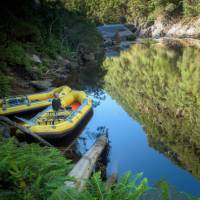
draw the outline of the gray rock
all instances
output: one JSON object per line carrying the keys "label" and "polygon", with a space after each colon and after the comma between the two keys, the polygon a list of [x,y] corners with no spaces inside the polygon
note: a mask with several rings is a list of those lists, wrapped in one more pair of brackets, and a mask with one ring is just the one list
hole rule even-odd
{"label": "gray rock", "polygon": [[83,56],[86,61],[95,61],[95,54],[91,52],[89,53],[85,53]]}
{"label": "gray rock", "polygon": [[124,41],[128,39],[127,38],[132,36],[133,34],[125,25],[121,24],[113,24],[109,25],[105,25],[97,27],[97,29],[101,34],[103,36],[104,40],[108,40],[109,37],[111,40],[115,40],[115,38],[120,39],[120,41]]}
{"label": "gray rock", "polygon": [[68,59],[64,59],[63,61],[63,65],[66,67],[71,65],[71,63]]}
{"label": "gray rock", "polygon": [[123,31],[119,31],[118,34],[118,36],[122,42],[123,41],[132,40],[132,38],[135,38],[132,32],[127,29],[128,30]]}
{"label": "gray rock", "polygon": [[104,45],[107,46],[112,46],[113,44],[113,42],[111,38],[105,38],[104,41]]}
{"label": "gray rock", "polygon": [[71,69],[74,70],[81,68],[80,67],[77,62],[72,62],[71,65]]}
{"label": "gray rock", "polygon": [[68,79],[69,75],[70,74],[57,74],[56,72],[55,76],[57,80],[62,81],[66,81]]}
{"label": "gray rock", "polygon": [[126,24],[126,26],[131,32],[135,33],[137,31],[137,27],[133,24]]}
{"label": "gray rock", "polygon": [[32,61],[34,61],[36,63],[40,63],[41,65],[42,61],[39,56],[35,55],[32,55],[31,59],[32,57]]}
{"label": "gray rock", "polygon": [[140,36],[148,37],[151,36],[154,38],[167,37],[186,38],[200,38],[200,17],[194,18],[174,18],[167,16],[160,16],[162,17],[158,17],[153,25],[145,29],[146,28],[142,28],[140,31]]}
{"label": "gray rock", "polygon": [[200,37],[200,16],[199,18],[193,19],[183,19],[176,23],[172,25],[168,31],[167,31],[166,35],[168,36],[185,37],[191,37],[196,38]]}
{"label": "gray rock", "polygon": [[41,90],[46,90],[50,88],[51,86],[52,88],[52,80],[48,79],[50,80],[45,80],[31,81],[30,84],[31,85],[35,88]]}
{"label": "gray rock", "polygon": [[57,60],[62,61],[63,59],[63,57],[59,55],[57,56]]}

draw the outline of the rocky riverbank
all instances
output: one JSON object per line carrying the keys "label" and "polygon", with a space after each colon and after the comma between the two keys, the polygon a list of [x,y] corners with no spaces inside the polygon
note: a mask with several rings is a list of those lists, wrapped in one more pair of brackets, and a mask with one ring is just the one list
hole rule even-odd
{"label": "rocky riverbank", "polygon": [[134,42],[135,44],[136,34],[131,31],[126,25],[122,24],[106,24],[108,25],[98,26],[97,29],[102,36],[104,41],[104,47],[106,55],[107,56],[117,56],[121,50],[123,50],[128,49]]}
{"label": "rocky riverbank", "polygon": [[165,16],[161,16],[156,19],[154,23],[150,26],[146,23],[141,24],[135,23],[134,24],[136,28],[138,36],[141,37],[150,37],[154,38],[165,37],[187,38],[192,38],[199,39],[200,37],[200,17],[177,17]]}
{"label": "rocky riverbank", "polygon": [[5,96],[31,93],[37,90],[44,90],[52,86],[67,84],[71,82],[70,80],[73,74],[78,74],[86,68],[92,68],[98,64],[99,57],[101,57],[102,51],[101,45],[102,41],[101,37],[98,33],[94,22],[77,12],[71,12],[64,4],[59,1],[53,3],[48,1],[37,1],[32,0],[28,1],[12,2],[8,1],[1,9],[0,16],[1,14],[0,27],[1,25],[0,36],[0,98]]}
{"label": "rocky riverbank", "polygon": [[[99,65],[98,61],[100,61],[104,53],[104,48],[94,51],[83,50],[77,53],[77,57],[70,59],[59,56],[55,60],[51,60],[48,65],[48,69],[38,77],[33,71],[31,75],[22,72],[20,73],[10,70],[7,72],[7,76],[15,78],[10,79],[11,86],[10,89],[10,95],[28,94],[33,93],[39,91],[43,91],[48,89],[52,87],[60,86],[65,84],[70,85],[79,74],[86,69],[88,70],[96,67]],[[45,62],[45,59],[37,55],[33,55],[35,66],[39,65]]]}
{"label": "rocky riverbank", "polygon": [[149,23],[143,19],[136,19],[132,23],[126,24],[113,24],[101,26],[98,27],[98,29],[101,33],[104,39],[105,45],[106,47],[115,45],[120,43],[123,42],[133,40],[136,38],[152,38],[156,39],[161,38],[170,38],[174,39],[175,38],[179,39],[186,38],[196,39],[200,39],[200,16],[196,17],[176,17],[167,15],[163,15],[161,16],[160,16],[155,20],[153,24],[149,25]]}
{"label": "rocky riverbank", "polygon": [[[98,67],[100,61],[104,54],[104,50],[105,49],[101,48],[95,50],[91,50],[82,48],[82,49],[76,51],[76,57],[70,59],[62,57],[63,56],[58,56],[56,60],[55,60],[49,65],[48,70],[44,73],[40,79],[31,80],[28,82],[29,86],[33,87],[37,90],[45,90],[54,86],[59,86],[65,84],[69,84],[70,86],[70,83],[74,77],[74,75],[78,75],[87,68],[88,71],[88,69]],[[42,58],[40,61],[42,62]]]}
{"label": "rocky riverbank", "polygon": [[179,47],[188,46],[192,46],[200,48],[200,17],[189,17],[185,18],[177,17],[171,17],[168,15],[158,17],[154,24],[150,25],[147,22],[141,21],[138,18],[135,22],[128,24],[109,24],[101,26],[97,28],[101,34],[104,40],[104,45],[106,53],[106,56],[117,56],[121,50],[124,50],[130,47],[132,44],[140,42],[142,38],[154,39],[162,45],[167,46]]}

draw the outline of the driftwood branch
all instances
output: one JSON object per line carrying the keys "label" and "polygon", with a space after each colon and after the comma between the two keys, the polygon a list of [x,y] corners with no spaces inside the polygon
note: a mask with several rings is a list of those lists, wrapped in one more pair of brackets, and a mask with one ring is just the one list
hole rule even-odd
{"label": "driftwood branch", "polygon": [[107,143],[107,139],[106,136],[100,136],[90,150],[86,152],[86,153],[77,163],[69,174],[69,176],[74,178],[76,180],[72,181],[66,181],[64,186],[76,188],[81,191],[84,187],[86,181],[90,176],[97,160],[98,158],[101,154]]}
{"label": "driftwood branch", "polygon": [[31,136],[42,144],[46,146],[53,147],[53,145],[52,145],[48,142],[38,135],[35,134],[25,127],[13,121],[6,117],[2,116],[0,116],[0,121],[5,123],[11,126],[15,127],[20,130],[25,134]]}

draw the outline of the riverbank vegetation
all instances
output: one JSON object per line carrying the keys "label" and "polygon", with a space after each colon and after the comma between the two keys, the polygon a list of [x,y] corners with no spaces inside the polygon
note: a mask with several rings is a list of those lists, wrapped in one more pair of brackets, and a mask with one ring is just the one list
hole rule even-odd
{"label": "riverbank vegetation", "polygon": [[70,0],[66,1],[66,5],[70,10],[74,10],[83,13],[88,17],[99,22],[103,23],[116,22],[120,22],[123,18],[132,23],[136,18],[144,18],[150,22],[156,19],[160,15],[165,14],[169,14],[187,16],[196,16],[200,14],[200,2],[197,0],[163,0],[149,0],[145,1],[141,0],[100,0],[102,1],[94,0]]}
{"label": "riverbank vegetation", "polygon": [[9,94],[9,90],[13,88],[13,85],[18,84],[15,77],[21,77],[26,80],[37,79],[47,72],[52,65],[61,60],[69,60],[75,63],[74,65],[78,67],[79,52],[84,53],[84,51],[91,52],[89,51],[96,52],[100,48],[101,38],[97,31],[94,23],[75,12],[71,12],[66,9],[61,1],[50,1],[42,0],[38,1],[30,0],[32,1],[21,0],[13,1],[7,0],[0,9],[0,88],[1,86],[0,96],[4,96]]}
{"label": "riverbank vegetation", "polygon": [[37,199],[44,200],[49,199],[53,200],[64,199],[68,200],[70,199],[81,200],[88,199],[86,200],[99,199],[116,199],[120,196],[120,199],[137,199],[148,189],[147,184],[147,179],[140,180],[140,184],[136,184],[136,180],[140,179],[142,174],[140,174],[131,182],[131,174],[128,173],[120,179],[119,183],[109,187],[103,182],[99,173],[94,174],[90,181],[88,182],[85,190],[79,193],[74,189],[67,188],[64,186],[64,182],[73,178],[67,177],[67,175],[72,167],[71,161],[65,159],[59,150],[47,147],[41,147],[36,144],[27,145],[20,147],[18,142],[14,138],[6,140],[2,138],[0,138],[0,195],[0,200],[12,200],[16,199],[23,200],[32,200]]}
{"label": "riverbank vegetation", "polygon": [[6,139],[0,138],[0,200],[12,200],[16,199],[23,200],[33,200],[37,199],[44,200],[48,199],[51,200],[64,200],[62,199],[71,200],[95,200],[93,199],[112,200],[118,199],[127,200],[149,200],[150,196],[155,199],[169,200],[173,195],[181,199],[184,198],[192,200],[198,200],[192,197],[187,194],[178,192],[171,192],[170,187],[165,181],[159,181],[156,188],[151,188],[148,186],[148,182],[146,178],[142,178],[142,173],[139,174],[133,177],[131,173],[127,173],[119,179],[118,183],[113,183],[113,185],[109,185],[102,181],[100,172],[94,173],[91,179],[87,182],[84,190],[78,193],[76,189],[68,188],[64,185],[64,181],[73,179],[73,177],[68,177],[67,175],[72,167],[71,161],[67,160],[61,153],[59,150],[49,147],[42,147],[36,144],[32,144],[21,146],[19,144],[14,138],[10,139]]}

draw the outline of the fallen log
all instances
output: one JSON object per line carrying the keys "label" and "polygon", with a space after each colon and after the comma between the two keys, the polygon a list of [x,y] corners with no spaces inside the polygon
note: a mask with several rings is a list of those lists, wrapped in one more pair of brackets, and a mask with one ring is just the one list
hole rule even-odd
{"label": "fallen log", "polygon": [[100,156],[108,141],[106,136],[100,136],[95,143],[86,153],[78,162],[74,167],[70,173],[68,174],[69,176],[74,178],[74,181],[67,181],[65,182],[65,186],[69,187],[76,188],[80,191],[83,189],[86,181],[90,176],[97,160],[99,156]]}
{"label": "fallen log", "polygon": [[32,132],[27,128],[13,121],[6,117],[2,116],[0,116],[0,121],[5,123],[18,129],[22,131],[23,133],[32,137],[42,144],[46,146],[53,147],[53,145],[52,145],[48,142],[38,135],[37,135]]}

